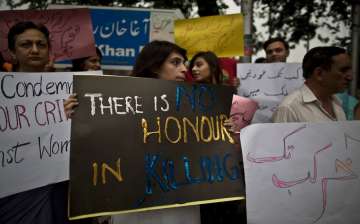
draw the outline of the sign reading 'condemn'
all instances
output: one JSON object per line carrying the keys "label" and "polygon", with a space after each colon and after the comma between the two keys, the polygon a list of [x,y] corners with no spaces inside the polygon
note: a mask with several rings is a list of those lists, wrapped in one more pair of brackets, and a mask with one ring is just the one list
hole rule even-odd
{"label": "sign reading 'condemn'", "polygon": [[211,200],[224,201],[241,199],[244,194],[240,164],[241,154],[234,146],[234,140],[223,124],[228,117],[233,93],[228,87],[208,85],[190,85],[185,83],[160,80],[125,77],[92,77],[82,76],[74,78],[74,90],[78,95],[80,105],[72,122],[72,132],[70,168],[70,217],[75,218],[100,215],[105,213],[137,211],[183,205],[207,203]]}

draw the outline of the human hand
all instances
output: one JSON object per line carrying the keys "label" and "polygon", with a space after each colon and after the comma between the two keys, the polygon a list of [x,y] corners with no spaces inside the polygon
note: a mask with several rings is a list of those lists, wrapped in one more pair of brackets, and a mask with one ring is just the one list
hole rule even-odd
{"label": "human hand", "polygon": [[65,100],[63,104],[64,106],[65,116],[66,114],[67,119],[71,118],[75,111],[75,107],[79,105],[78,101],[76,97],[77,96],[76,93],[75,94],[71,94],[68,99]]}

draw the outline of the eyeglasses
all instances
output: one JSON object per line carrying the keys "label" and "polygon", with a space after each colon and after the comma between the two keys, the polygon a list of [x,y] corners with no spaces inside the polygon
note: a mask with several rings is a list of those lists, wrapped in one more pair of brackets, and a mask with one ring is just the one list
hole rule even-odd
{"label": "eyeglasses", "polygon": [[169,60],[169,64],[170,63],[176,67],[180,67],[181,65],[185,65],[186,67],[186,61],[181,58],[175,57],[176,58],[172,58]]}

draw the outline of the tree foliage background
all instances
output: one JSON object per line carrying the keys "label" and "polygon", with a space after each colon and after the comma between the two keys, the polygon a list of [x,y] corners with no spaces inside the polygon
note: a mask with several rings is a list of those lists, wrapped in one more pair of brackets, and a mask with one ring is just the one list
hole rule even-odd
{"label": "tree foliage background", "polygon": [[[337,45],[347,48],[350,44],[350,33],[343,33],[342,30],[350,30],[351,24],[351,5],[350,0],[284,0],[280,1],[274,0],[253,0],[254,11],[253,15],[255,19],[261,19],[265,32],[259,32],[259,27],[253,26],[255,45],[256,50],[260,49],[263,41],[270,37],[281,36],[285,38],[293,48],[297,44],[302,43],[309,48],[309,40],[316,38],[325,44]],[[155,0],[151,1],[147,0],[0,0],[5,2],[8,7],[15,9],[21,6],[25,6],[31,9],[45,9],[50,4],[85,5],[96,5],[109,6],[132,7],[163,8],[170,9],[179,8],[186,18],[193,17],[194,15],[205,16],[222,14],[227,7],[223,0]],[[242,0],[232,0],[239,6]]]}
{"label": "tree foliage background", "polygon": [[286,38],[292,46],[299,43],[301,40],[305,42],[305,47],[308,48],[309,41],[314,38],[316,38],[325,44],[340,46],[345,47],[349,47],[351,38],[350,32],[351,24],[351,4],[349,0],[300,0],[302,1],[292,0],[277,1],[267,0],[254,0],[254,6],[257,10],[254,15],[255,17],[264,19],[263,26],[267,27],[267,35],[265,35],[265,39],[276,36],[282,36]]}

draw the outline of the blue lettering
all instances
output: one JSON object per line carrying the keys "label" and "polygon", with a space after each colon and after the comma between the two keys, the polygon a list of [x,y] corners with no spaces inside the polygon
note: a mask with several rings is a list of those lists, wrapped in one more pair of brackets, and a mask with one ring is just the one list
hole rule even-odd
{"label": "blue lettering", "polygon": [[[180,177],[179,172],[175,172],[175,168],[174,161],[166,159],[162,160],[159,154],[153,155],[147,154],[145,157],[146,185],[144,194],[149,195],[153,193],[154,182],[160,186],[160,188],[163,192],[167,192],[171,190],[177,190],[180,186],[196,184],[207,182],[211,184],[215,182],[223,182],[226,177],[226,179],[235,180],[240,179],[241,175],[237,159],[232,156],[232,154],[228,153],[223,156],[219,155],[209,156],[200,156],[199,162],[194,164],[199,166],[201,171],[200,176],[196,178],[191,175],[191,169],[194,165],[187,156],[182,156],[182,161],[179,167],[179,169],[183,168],[184,181],[180,182],[176,180],[175,174]],[[230,167],[233,162],[234,164]],[[162,168],[157,170],[157,168]]]}
{"label": "blue lettering", "polygon": [[190,104],[193,112],[195,111],[197,104],[198,104],[200,111],[204,112],[209,111],[213,108],[214,104],[215,104],[216,98],[215,94],[209,86],[203,85],[198,86],[193,84],[192,89],[190,95],[186,90],[184,86],[177,86],[176,89],[176,111],[180,110],[181,103],[183,96],[185,96]]}
{"label": "blue lettering", "polygon": [[190,169],[191,171],[190,160],[185,156],[183,156],[184,165],[185,173],[185,177],[187,181],[187,183],[191,184],[195,183],[199,183],[202,181],[198,178],[195,178],[191,177],[191,174]]}
{"label": "blue lettering", "polygon": [[176,89],[176,111],[178,111],[180,110],[180,106],[183,95],[185,94],[186,98],[187,97],[190,104],[193,112],[195,111],[195,97],[196,85],[193,85],[191,94],[188,94],[183,86],[177,86]]}
{"label": "blue lettering", "polygon": [[230,180],[235,180],[240,178],[240,170],[239,166],[237,166],[235,165],[230,168],[231,172],[230,173],[228,169],[227,168],[227,162],[228,160],[231,156],[232,155],[228,153],[224,156],[223,161],[223,167],[225,168],[225,172],[227,176]]}
{"label": "blue lettering", "polygon": [[148,194],[152,194],[152,179],[156,179],[154,180],[159,184],[160,188],[164,191],[169,191],[169,189],[161,180],[155,169],[160,157],[159,155],[151,155],[147,154],[145,157],[145,161],[146,165],[145,164],[146,178],[146,188],[145,193]]}
{"label": "blue lettering", "polygon": [[162,167],[163,177],[166,181],[171,189],[176,190],[177,188],[177,183],[175,179],[174,168],[174,162],[171,160],[165,160],[163,161],[162,162]]}
{"label": "blue lettering", "polygon": [[213,183],[215,179],[213,175],[212,174],[212,163],[211,159],[207,156],[202,156],[200,160],[202,175],[204,178],[204,180],[210,183]]}
{"label": "blue lettering", "polygon": [[[207,86],[202,85],[200,86],[199,101],[199,106],[201,111],[203,112],[212,110],[213,105],[214,106],[216,98],[214,92]],[[205,105],[203,97],[205,97],[205,93],[208,93],[210,98],[208,105]]]}

